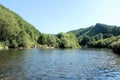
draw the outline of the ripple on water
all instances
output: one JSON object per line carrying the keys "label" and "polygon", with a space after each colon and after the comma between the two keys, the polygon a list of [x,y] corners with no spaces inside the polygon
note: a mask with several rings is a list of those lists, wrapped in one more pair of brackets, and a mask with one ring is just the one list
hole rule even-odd
{"label": "ripple on water", "polygon": [[[43,50],[35,49],[37,50],[32,49],[34,50],[20,50],[4,51],[0,51],[0,80],[1,79],[25,80],[119,80],[120,78],[120,57],[117,57],[118,55],[113,54],[112,51],[105,49],[87,49],[63,50]],[[1,54],[1,53],[3,53],[5,54]]]}

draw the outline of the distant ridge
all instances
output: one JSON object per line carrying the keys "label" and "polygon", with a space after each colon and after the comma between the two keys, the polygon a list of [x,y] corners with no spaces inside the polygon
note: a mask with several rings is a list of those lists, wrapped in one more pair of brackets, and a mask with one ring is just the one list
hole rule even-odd
{"label": "distant ridge", "polygon": [[116,36],[120,35],[120,27],[116,26],[109,25],[98,23],[96,23],[96,25],[88,27],[89,28],[81,28],[76,30],[68,31],[71,32],[77,36],[77,37],[80,36],[84,36],[85,35],[90,36],[94,36],[101,33],[104,34],[111,34],[115,36]]}

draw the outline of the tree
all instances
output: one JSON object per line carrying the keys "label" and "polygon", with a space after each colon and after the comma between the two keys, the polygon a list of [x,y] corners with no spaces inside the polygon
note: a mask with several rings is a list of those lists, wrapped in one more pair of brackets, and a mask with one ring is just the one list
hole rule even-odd
{"label": "tree", "polygon": [[38,43],[42,45],[46,45],[50,47],[56,47],[56,37],[52,35],[48,34],[42,34],[38,39]]}
{"label": "tree", "polygon": [[62,48],[79,48],[80,47],[78,43],[77,39],[74,34],[70,33],[60,33],[56,36],[59,38],[60,42],[59,47]]}
{"label": "tree", "polygon": [[84,36],[81,41],[80,44],[86,46],[90,40],[90,37],[88,36]]}
{"label": "tree", "polygon": [[29,47],[33,45],[34,42],[36,45],[37,41],[38,37],[39,37],[40,33],[36,28],[24,20],[18,15],[10,10],[1,5],[0,6],[0,42],[5,43],[6,43],[7,40],[7,44],[6,45],[10,47],[12,46],[13,47],[26,47],[30,46]]}
{"label": "tree", "polygon": [[16,40],[12,40],[12,44],[10,45],[14,48],[17,48],[18,46],[18,44]]}

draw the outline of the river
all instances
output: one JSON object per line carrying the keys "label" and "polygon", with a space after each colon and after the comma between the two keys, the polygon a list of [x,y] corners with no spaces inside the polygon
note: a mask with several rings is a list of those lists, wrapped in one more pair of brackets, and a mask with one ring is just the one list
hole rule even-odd
{"label": "river", "polygon": [[0,80],[120,80],[120,56],[116,54],[114,54],[111,50],[107,49],[63,49],[65,50],[59,49],[47,50],[33,49],[30,49],[26,50],[0,50]]}

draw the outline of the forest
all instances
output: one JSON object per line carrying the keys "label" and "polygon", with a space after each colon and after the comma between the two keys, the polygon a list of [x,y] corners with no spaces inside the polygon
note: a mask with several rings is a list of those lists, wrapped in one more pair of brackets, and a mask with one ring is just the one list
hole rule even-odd
{"label": "forest", "polygon": [[17,14],[7,8],[2,5],[0,5],[0,48],[22,48],[32,48],[36,46],[38,47],[40,46],[44,46],[56,48],[80,48],[84,46],[84,47],[93,48],[109,48],[116,52],[119,52],[120,50],[120,28],[119,26],[115,26],[98,23],[87,28],[81,28],[77,30],[73,30],[66,33],[61,33],[63,32],[56,34],[47,34],[43,33],[38,30],[32,25],[23,19]]}

